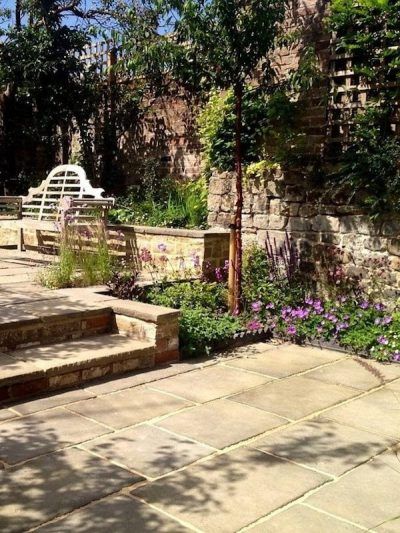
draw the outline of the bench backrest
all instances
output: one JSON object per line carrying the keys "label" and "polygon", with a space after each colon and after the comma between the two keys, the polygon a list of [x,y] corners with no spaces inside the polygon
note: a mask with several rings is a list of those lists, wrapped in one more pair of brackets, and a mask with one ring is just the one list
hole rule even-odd
{"label": "bench backrest", "polygon": [[100,188],[93,188],[86,176],[84,169],[77,165],[60,165],[53,169],[45,180],[37,188],[30,188],[27,196],[22,198],[22,217],[37,220],[59,220],[60,214],[58,207],[61,199],[66,196],[76,199],[92,199],[101,200],[104,190]]}

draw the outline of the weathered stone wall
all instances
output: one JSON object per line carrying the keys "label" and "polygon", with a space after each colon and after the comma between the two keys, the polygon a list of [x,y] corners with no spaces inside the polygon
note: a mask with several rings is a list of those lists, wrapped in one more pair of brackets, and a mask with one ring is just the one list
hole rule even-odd
{"label": "weathered stone wall", "polygon": [[[229,232],[223,229],[199,230],[191,230],[167,228],[157,228],[145,226],[108,225],[109,247],[118,256],[126,258],[136,265],[139,270],[148,271],[153,264],[169,273],[173,271],[179,272],[193,270],[199,269],[202,265],[209,264],[214,267],[222,267],[229,256]],[[44,222],[40,230],[27,227],[23,230],[24,244],[27,249],[51,253],[58,245],[60,235],[52,222]],[[16,247],[18,240],[18,220],[0,220],[0,247]],[[95,236],[86,238],[85,245],[90,246],[95,242]],[[146,262],[147,252],[151,255],[151,260]]]}
{"label": "weathered stone wall", "polygon": [[[278,245],[282,243],[287,232],[294,240],[302,256],[304,264],[314,271],[323,267],[322,263],[335,251],[342,254],[338,257],[348,273],[361,276],[366,280],[377,282],[383,287],[388,295],[400,293],[400,218],[382,218],[372,221],[368,214],[356,207],[344,203],[343,199],[332,194],[329,202],[320,192],[307,185],[307,181],[298,177],[297,183],[288,182],[282,171],[276,169],[270,171],[261,182],[251,182],[247,185],[244,197],[243,231],[245,243],[257,243],[263,247],[268,233],[271,240],[275,239]],[[210,182],[209,207],[209,224],[227,228],[231,222],[234,205],[235,177],[228,173],[213,175]]]}

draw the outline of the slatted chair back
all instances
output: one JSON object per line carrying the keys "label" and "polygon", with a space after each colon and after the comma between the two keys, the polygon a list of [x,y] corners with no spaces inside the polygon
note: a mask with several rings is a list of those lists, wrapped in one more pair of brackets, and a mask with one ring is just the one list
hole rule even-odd
{"label": "slatted chair back", "polygon": [[29,189],[27,196],[22,198],[22,217],[34,220],[43,221],[58,221],[60,217],[59,202],[64,197],[69,197],[78,200],[98,200],[106,200],[102,198],[103,189],[99,188],[93,188],[89,181],[83,168],[77,165],[60,165],[53,169],[48,176],[38,187]]}

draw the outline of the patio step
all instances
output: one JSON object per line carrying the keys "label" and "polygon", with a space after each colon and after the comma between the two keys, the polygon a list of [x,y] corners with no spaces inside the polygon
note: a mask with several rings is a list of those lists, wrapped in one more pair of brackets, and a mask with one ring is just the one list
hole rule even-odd
{"label": "patio step", "polygon": [[8,352],[35,346],[45,345],[112,332],[114,327],[114,314],[111,306],[104,302],[93,302],[86,304],[73,302],[67,298],[53,298],[45,300],[35,301],[13,305],[2,306],[0,310],[0,352]]}
{"label": "patio step", "polygon": [[100,335],[43,346],[18,350],[6,354],[0,352],[0,401],[7,401],[37,394],[43,392],[76,386],[88,381],[105,376],[115,375],[134,370],[153,367],[156,349],[153,343],[134,339],[120,334]]}

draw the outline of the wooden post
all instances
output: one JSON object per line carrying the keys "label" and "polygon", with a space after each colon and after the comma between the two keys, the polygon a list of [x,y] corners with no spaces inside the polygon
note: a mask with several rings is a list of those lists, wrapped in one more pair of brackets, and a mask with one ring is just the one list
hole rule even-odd
{"label": "wooden post", "polygon": [[231,313],[235,312],[236,305],[235,304],[235,288],[236,266],[236,229],[234,224],[230,224],[230,234],[229,257],[228,285],[228,306]]}

